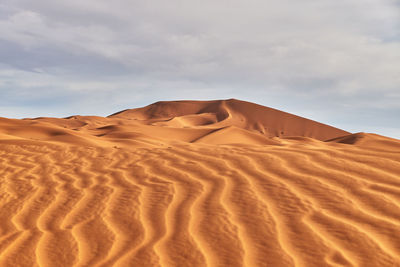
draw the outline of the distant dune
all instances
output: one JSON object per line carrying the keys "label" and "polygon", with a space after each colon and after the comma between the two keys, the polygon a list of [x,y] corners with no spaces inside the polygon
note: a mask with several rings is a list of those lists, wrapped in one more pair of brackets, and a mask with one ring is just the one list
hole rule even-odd
{"label": "distant dune", "polygon": [[248,102],[232,99],[213,101],[180,101],[158,102],[145,107],[122,111],[107,117],[87,116],[73,116],[66,118],[0,119],[0,266],[265,266],[400,266],[400,140],[367,133],[352,133],[294,115]]}

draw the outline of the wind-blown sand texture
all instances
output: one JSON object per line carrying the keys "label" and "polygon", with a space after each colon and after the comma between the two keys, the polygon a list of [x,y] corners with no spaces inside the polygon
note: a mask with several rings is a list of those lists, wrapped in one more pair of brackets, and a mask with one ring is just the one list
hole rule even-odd
{"label": "wind-blown sand texture", "polygon": [[143,108],[123,111],[108,117],[76,116],[63,119],[47,118],[17,120],[0,118],[0,266],[305,266],[400,266],[400,141],[373,134],[352,134],[326,125],[251,103],[235,100],[218,101],[195,101],[159,102]]}

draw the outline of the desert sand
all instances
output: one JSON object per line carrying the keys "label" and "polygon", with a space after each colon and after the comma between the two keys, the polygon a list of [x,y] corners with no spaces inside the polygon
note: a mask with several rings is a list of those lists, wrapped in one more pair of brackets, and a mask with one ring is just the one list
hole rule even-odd
{"label": "desert sand", "polygon": [[353,134],[327,125],[252,103],[231,99],[218,101],[180,101],[158,102],[143,108],[126,110],[107,117],[73,116],[66,118],[0,119],[0,266],[269,266],[400,266],[400,140],[367,133]]}

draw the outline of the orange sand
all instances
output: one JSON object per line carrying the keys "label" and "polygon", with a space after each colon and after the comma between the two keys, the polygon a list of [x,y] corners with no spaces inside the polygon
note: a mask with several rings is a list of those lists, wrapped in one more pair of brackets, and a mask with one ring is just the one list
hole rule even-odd
{"label": "orange sand", "polygon": [[107,117],[75,116],[63,119],[43,118],[19,120],[0,118],[0,266],[275,266],[400,266],[400,140],[364,133],[352,134],[330,126],[255,104],[232,99],[220,101],[191,101],[159,102],[143,108],[128,110]]}

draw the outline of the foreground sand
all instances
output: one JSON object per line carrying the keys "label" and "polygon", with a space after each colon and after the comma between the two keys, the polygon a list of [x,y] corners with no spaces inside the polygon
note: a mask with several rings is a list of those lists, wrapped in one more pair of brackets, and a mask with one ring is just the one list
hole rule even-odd
{"label": "foreground sand", "polygon": [[[60,119],[18,120],[1,119],[0,130],[0,266],[400,266],[400,141],[372,134],[341,135],[340,130],[323,126],[326,135],[339,135],[331,140],[319,140],[306,135],[321,133],[301,128],[301,122],[294,131],[303,131],[303,136],[271,138],[268,134],[258,134],[247,124],[242,127],[224,126],[217,130],[211,128],[226,119],[215,121],[218,114],[207,112],[198,116],[186,111],[190,115],[164,114],[169,120],[161,120],[153,113],[139,122],[126,122],[129,118],[109,118],[93,117]],[[276,135],[282,134],[275,124]],[[153,138],[150,129],[155,129]]]}

